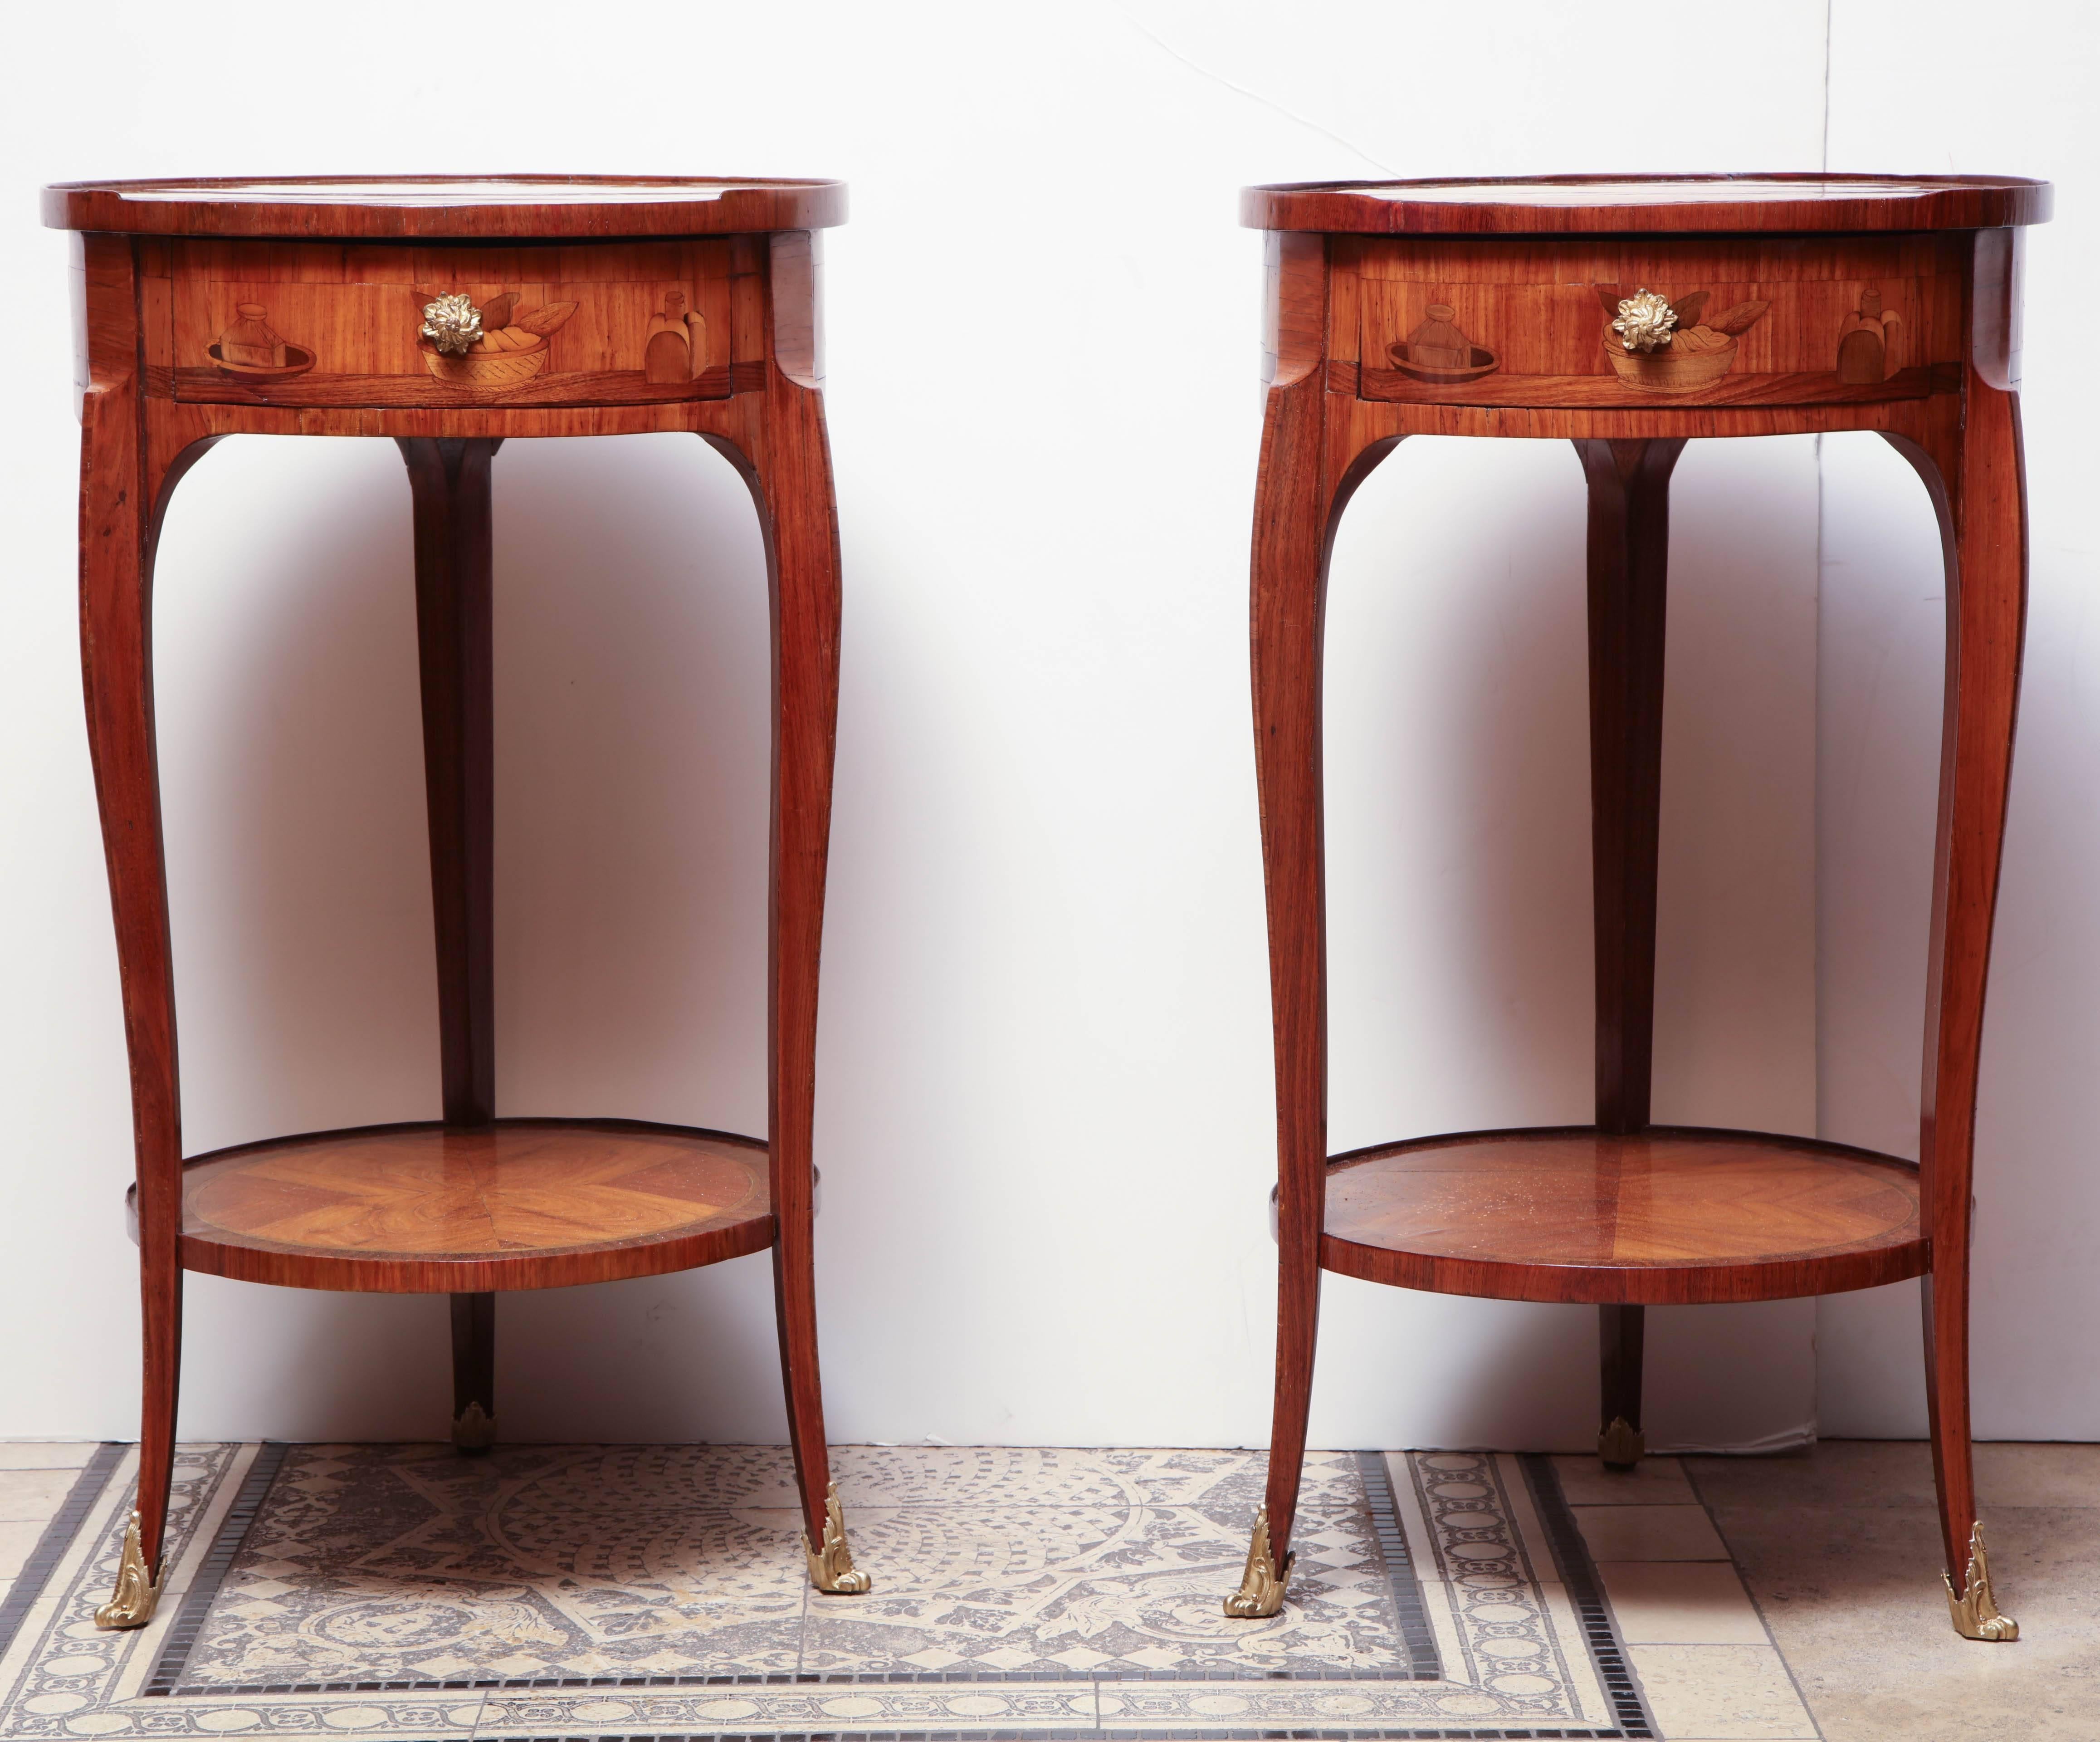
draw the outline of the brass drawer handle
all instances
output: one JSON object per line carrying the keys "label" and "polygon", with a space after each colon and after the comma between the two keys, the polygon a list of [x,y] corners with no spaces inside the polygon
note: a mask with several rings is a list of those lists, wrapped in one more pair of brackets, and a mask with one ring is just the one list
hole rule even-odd
{"label": "brass drawer handle", "polygon": [[469,296],[458,294],[440,294],[424,307],[420,337],[430,341],[439,351],[448,355],[461,355],[471,350],[483,337],[483,325],[481,313]]}
{"label": "brass drawer handle", "polygon": [[1669,302],[1660,294],[1642,289],[1634,296],[1620,300],[1612,328],[1621,335],[1626,351],[1643,354],[1669,344],[1679,317]]}

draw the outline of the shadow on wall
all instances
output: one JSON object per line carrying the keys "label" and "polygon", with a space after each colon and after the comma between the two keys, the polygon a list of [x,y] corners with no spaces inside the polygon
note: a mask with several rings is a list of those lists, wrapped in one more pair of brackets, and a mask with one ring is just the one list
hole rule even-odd
{"label": "shadow on wall", "polygon": [[[498,1108],[504,1114],[612,1114],[763,1133],[764,926],[770,664],[763,550],[748,492],[726,462],[695,439],[642,436],[508,444],[496,460]],[[437,1116],[438,1067],[407,480],[392,442],[248,439],[222,444],[183,482],[168,514],[157,578],[156,663],[189,1152],[288,1131]],[[776,1439],[781,1431],[767,1260],[759,1257],[690,1275],[506,1298],[501,1311],[499,1408],[514,1438]],[[382,1438],[439,1435],[448,1415],[443,1303],[431,1298],[362,1299],[192,1279],[183,1432]]]}
{"label": "shadow on wall", "polygon": [[[1465,443],[1414,438],[1390,453],[1346,510],[1330,571],[1326,707],[1330,1048],[1330,1151],[1442,1130],[1586,1120],[1591,1082],[1583,499],[1580,469],[1566,444]],[[1313,1434],[1317,1443],[1578,1446],[1594,1412],[1593,1315],[1577,1310],[1430,1295],[1328,1278]],[[1493,518],[1464,511],[1489,495],[1522,506]]]}
{"label": "shadow on wall", "polygon": [[[1580,463],[1567,442],[1414,440],[1399,447],[1358,493],[1337,540],[1328,610],[1327,760],[1333,1151],[1445,1130],[1589,1121],[1594,1094],[1584,493]],[[1656,1117],[1812,1133],[1815,1128],[1814,827],[1816,476],[1811,443],[1792,440],[1692,444],[1674,480],[1658,962]],[[1313,1435],[1319,1443],[1586,1448],[1595,1436],[1595,1314],[1589,1309],[1479,1302],[1330,1283]],[[1650,1316],[1650,1444],[1740,1447],[1803,1435],[1813,1416],[1812,1302],[1659,1311]]]}
{"label": "shadow on wall", "polygon": [[[761,1130],[767,634],[761,545],[742,482],[696,440],[638,437],[510,445],[497,458],[498,1093],[505,1112],[616,1114]],[[1467,1125],[1586,1120],[1592,1093],[1582,475],[1567,444],[1413,442],[1359,493],[1338,546],[1330,621],[1329,744],[1335,1147]],[[392,444],[253,440],[218,449],[178,492],[163,544],[157,656],[190,1151],[280,1132],[435,1114],[437,1065],[405,475]],[[1659,1115],[1802,1130],[1812,1127],[1814,466],[1805,443],[1708,444],[1679,467],[1666,730]],[[686,1276],[504,1299],[498,1409],[508,1438],[774,1440],[782,1435],[765,1260],[756,1258]],[[1342,1282],[1330,1288],[1314,1436],[1324,1444],[1582,1447],[1595,1433],[1595,1314],[1405,1293]],[[285,1293],[196,1279],[183,1431],[368,1438],[437,1435],[447,1413],[443,1304]],[[1652,1438],[1711,1445],[1749,1443],[1807,1418],[1804,1308],[1692,1310],[1653,1339]]]}
{"label": "shadow on wall", "polygon": [[[1918,1152],[1924,1015],[1947,634],[1944,558],[1933,506],[1913,467],[1877,436],[1851,433],[1824,438],[1822,456],[1826,484],[1820,634],[1819,900],[1823,945],[1819,961],[1820,1119],[1824,1136],[1915,1159]],[[1820,1418],[1832,1437],[1921,1438],[1926,1426],[1918,1283],[1829,1297],[1818,1304]],[[2006,1004],[1996,984],[1988,1002],[1977,1183],[1979,1201],[1990,1204],[1997,1190],[1989,1120],[1993,1053]],[[1990,1248],[1979,1219],[1979,1300],[1988,1303]],[[2007,924],[2001,897],[1996,971],[2002,975]],[[2016,783],[2031,737],[2023,732],[2016,754]]]}

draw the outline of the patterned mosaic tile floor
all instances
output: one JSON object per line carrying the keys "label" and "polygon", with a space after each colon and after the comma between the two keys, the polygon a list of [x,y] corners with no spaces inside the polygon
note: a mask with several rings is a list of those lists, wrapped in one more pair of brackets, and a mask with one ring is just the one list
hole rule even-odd
{"label": "patterned mosaic tile floor", "polygon": [[805,1589],[785,1453],[773,1448],[514,1447],[471,1461],[438,1447],[219,1445],[183,1449],[168,1591],[151,1628],[112,1636],[90,1620],[112,1576],[132,1477],[129,1448],[0,1448],[0,1501],[31,1516],[0,1525],[20,1568],[0,1599],[0,1736],[19,1737],[353,1734],[385,1738],[970,1737],[1335,1736],[1792,1738],[1818,1735],[1674,1460],[1652,1460],[1639,1479],[1598,1477],[1593,1462],[1473,1452],[1317,1454],[1308,1470],[1290,1603],[1273,1621],[1229,1622],[1218,1602],[1236,1583],[1264,1460],[1240,1452],[841,1448],[836,1463],[857,1558],[876,1578],[870,1597],[827,1599]]}
{"label": "patterned mosaic tile floor", "polygon": [[808,1673],[877,1674],[1405,1670],[1408,1656],[1354,1459],[1322,1459],[1308,1484],[1298,1605],[1270,1624],[1237,1629],[1215,1612],[1255,1503],[1259,1468],[1211,1452],[844,1449],[838,1468],[859,1563],[885,1573],[870,1597],[830,1600],[810,1592],[799,1552],[791,1469],[779,1448],[515,1447],[473,1461],[427,1448],[271,1447],[245,1484],[270,1490],[178,1678],[184,1688],[360,1679],[422,1684],[465,1676],[525,1680]]}

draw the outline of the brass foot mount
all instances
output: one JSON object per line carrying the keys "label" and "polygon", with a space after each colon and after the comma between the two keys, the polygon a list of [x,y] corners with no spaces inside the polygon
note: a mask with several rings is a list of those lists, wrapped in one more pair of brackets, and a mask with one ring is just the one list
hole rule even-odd
{"label": "brass foot mount", "polygon": [[2010,1643],[2019,1638],[2018,1623],[1999,1611],[1992,1589],[1982,1526],[1979,1521],[1972,1526],[1963,1591],[1957,1596],[1950,1576],[1943,1574],[1954,1629],[1963,1638],[1986,1643]]}
{"label": "brass foot mount", "polygon": [[495,1443],[496,1430],[495,1419],[485,1412],[479,1402],[471,1402],[454,1420],[452,1430],[452,1441],[457,1450],[466,1456],[477,1456],[488,1452]]}
{"label": "brass foot mount", "polygon": [[845,1536],[842,1510],[836,1481],[827,1487],[826,1515],[821,1545],[813,1547],[805,1531],[801,1536],[811,1584],[821,1594],[855,1595],[866,1594],[872,1588],[870,1574],[855,1568]]}
{"label": "brass foot mount", "polygon": [[152,1619],[161,1593],[161,1582],[150,1577],[143,1550],[140,1514],[135,1507],[127,1524],[115,1589],[110,1600],[95,1610],[95,1625],[104,1629],[126,1629],[143,1627]]}
{"label": "brass foot mount", "polygon": [[1251,1619],[1272,1617],[1281,1611],[1295,1560],[1295,1554],[1287,1555],[1279,1570],[1272,1551],[1268,1514],[1265,1505],[1258,1514],[1239,1591],[1224,1600],[1224,1613],[1233,1618]]}
{"label": "brass foot mount", "polygon": [[1598,1451],[1600,1460],[1609,1469],[1626,1470],[1636,1467],[1646,1453],[1643,1430],[1630,1425],[1622,1416],[1616,1418],[1599,1434]]}

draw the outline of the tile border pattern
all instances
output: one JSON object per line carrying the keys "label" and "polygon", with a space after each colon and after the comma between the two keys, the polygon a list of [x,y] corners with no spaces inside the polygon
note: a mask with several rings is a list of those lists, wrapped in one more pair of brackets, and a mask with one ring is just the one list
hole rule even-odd
{"label": "tile border pattern", "polygon": [[59,1563],[129,1448],[121,1442],[105,1442],[98,1446],[77,1477],[16,1576],[5,1601],[0,1603],[0,1658],[5,1656]]}
{"label": "tile border pattern", "polygon": [[1557,1471],[1548,1454],[1521,1454],[1519,1460],[1533,1496],[1538,1515],[1576,1611],[1592,1659],[1626,1736],[1647,1738],[1658,1735],[1632,1670],[1594,1563],[1561,1488]]}
{"label": "tile border pattern", "polygon": [[148,1696],[165,1696],[178,1691],[176,1685],[224,1579],[245,1544],[251,1528],[284,1464],[289,1447],[285,1443],[265,1441],[261,1444],[205,1559],[191,1583],[142,1693]]}
{"label": "tile border pattern", "polygon": [[1385,1452],[1361,1450],[1356,1454],[1357,1467],[1364,1488],[1373,1532],[1396,1616],[1396,1624],[1411,1669],[1392,1673],[1417,1680],[1436,1681],[1443,1679],[1443,1669],[1434,1634],[1426,1612],[1421,1581],[1397,1514],[1397,1502]]}

